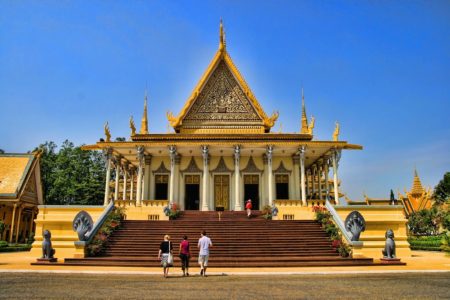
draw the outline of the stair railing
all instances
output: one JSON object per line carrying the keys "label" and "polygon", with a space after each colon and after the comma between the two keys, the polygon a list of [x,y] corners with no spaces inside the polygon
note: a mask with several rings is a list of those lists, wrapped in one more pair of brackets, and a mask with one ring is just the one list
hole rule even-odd
{"label": "stair railing", "polygon": [[86,234],[86,245],[88,245],[92,240],[98,231],[104,223],[108,216],[114,208],[115,205],[114,200],[111,200],[109,204],[107,205],[102,213],[94,224],[92,230],[87,233]]}
{"label": "stair railing", "polygon": [[345,243],[350,246],[354,248],[360,248],[364,245],[362,241],[353,241],[351,240],[351,236],[350,234],[345,227],[344,223],[331,203],[327,200],[325,204],[326,209],[327,209],[331,216],[335,224],[339,229],[341,231],[342,235],[345,239]]}

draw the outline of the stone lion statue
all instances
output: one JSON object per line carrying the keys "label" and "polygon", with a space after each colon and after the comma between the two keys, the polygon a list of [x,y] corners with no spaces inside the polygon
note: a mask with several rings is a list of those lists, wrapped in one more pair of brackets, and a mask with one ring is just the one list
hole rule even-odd
{"label": "stone lion statue", "polygon": [[391,259],[396,257],[395,248],[394,234],[392,229],[388,229],[385,234],[386,240],[385,244],[385,248],[382,252],[384,258],[389,258]]}
{"label": "stone lion statue", "polygon": [[44,239],[42,245],[43,254],[42,258],[50,259],[54,258],[55,251],[56,250],[52,248],[51,237],[51,233],[49,230],[45,230],[43,235]]}

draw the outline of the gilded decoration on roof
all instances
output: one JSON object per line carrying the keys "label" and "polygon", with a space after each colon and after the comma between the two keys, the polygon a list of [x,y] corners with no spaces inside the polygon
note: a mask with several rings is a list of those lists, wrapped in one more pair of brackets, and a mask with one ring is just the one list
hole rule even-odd
{"label": "gilded decoration on roof", "polygon": [[219,162],[216,168],[212,170],[211,169],[211,173],[230,173],[233,171],[229,168],[228,168],[225,162],[223,157],[221,157]]}
{"label": "gilded decoration on roof", "polygon": [[248,162],[246,167],[240,171],[243,173],[261,173],[264,171],[260,169],[256,166],[256,165],[254,161],[252,156],[250,156],[250,158]]}
{"label": "gilded decoration on roof", "polygon": [[192,107],[184,120],[186,121],[203,120],[228,120],[251,121],[261,121],[261,120],[240,86],[231,73],[225,62],[221,61],[200,93],[197,100]]}
{"label": "gilded decoration on roof", "polygon": [[286,168],[284,165],[283,161],[281,161],[279,167],[273,171],[274,174],[283,173],[291,173],[292,171]]}
{"label": "gilded decoration on roof", "polygon": [[156,174],[170,174],[170,170],[168,170],[165,166],[164,162],[161,162],[160,166],[155,170],[151,173]]}
{"label": "gilded decoration on roof", "polygon": [[188,173],[201,173],[202,171],[198,166],[196,162],[194,157],[191,157],[190,163],[189,164],[185,169],[180,171],[181,174]]}

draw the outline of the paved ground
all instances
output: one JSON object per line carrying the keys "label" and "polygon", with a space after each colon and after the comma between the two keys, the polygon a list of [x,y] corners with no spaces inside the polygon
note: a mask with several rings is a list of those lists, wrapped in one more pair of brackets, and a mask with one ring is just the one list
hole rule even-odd
{"label": "paved ground", "polygon": [[450,273],[446,272],[434,273],[349,274],[329,275],[284,275],[250,276],[234,275],[230,276],[222,275],[214,275],[204,278],[197,276],[186,278],[175,276],[165,279],[161,276],[149,275],[70,274],[48,273],[0,273],[0,299],[381,299],[450,299]]}

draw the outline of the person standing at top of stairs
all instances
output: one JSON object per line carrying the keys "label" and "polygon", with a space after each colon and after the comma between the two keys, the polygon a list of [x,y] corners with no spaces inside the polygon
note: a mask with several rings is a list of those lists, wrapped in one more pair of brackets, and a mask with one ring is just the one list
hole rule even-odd
{"label": "person standing at top of stairs", "polygon": [[248,199],[246,204],[245,207],[247,211],[247,217],[249,218],[251,217],[252,203],[251,199]]}

